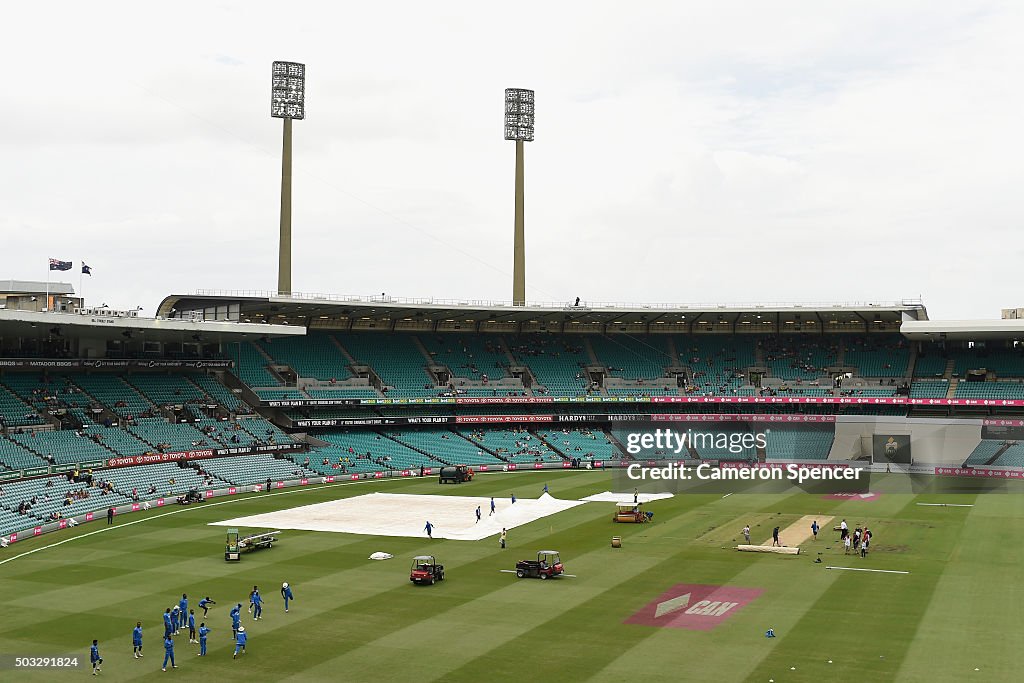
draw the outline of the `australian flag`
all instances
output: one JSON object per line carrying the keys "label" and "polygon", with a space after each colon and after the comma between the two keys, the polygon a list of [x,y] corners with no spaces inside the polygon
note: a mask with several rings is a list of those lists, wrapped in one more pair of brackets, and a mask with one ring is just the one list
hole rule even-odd
{"label": "australian flag", "polygon": [[63,261],[51,258],[49,260],[49,270],[66,271],[71,270],[73,266],[73,262],[67,261]]}
{"label": "australian flag", "polygon": [[82,274],[89,275],[91,276],[91,267],[86,264],[82,261],[82,271],[81,269]]}

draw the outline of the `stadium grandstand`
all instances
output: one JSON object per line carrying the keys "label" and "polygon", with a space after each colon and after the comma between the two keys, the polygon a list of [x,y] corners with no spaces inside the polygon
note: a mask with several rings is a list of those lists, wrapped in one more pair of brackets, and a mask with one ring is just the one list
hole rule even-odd
{"label": "stadium grandstand", "polygon": [[[59,527],[67,518],[117,505],[165,504],[188,495],[343,478],[420,475],[456,463],[484,470],[616,466],[634,459],[627,445],[632,430],[667,425],[692,428],[713,423],[722,435],[763,435],[760,445],[694,442],[683,451],[654,453],[655,458],[710,461],[850,461],[875,459],[872,434],[912,435],[915,464],[1024,468],[1024,362],[1017,340],[1024,328],[1012,320],[968,324],[931,322],[921,301],[847,305],[635,306],[600,304],[505,305],[376,297],[287,296],[202,292],[166,297],[153,320],[130,313],[82,308],[76,298],[65,311],[42,311],[26,298],[0,312],[0,534]],[[966,438],[959,450],[932,443],[925,427],[936,424]]]}

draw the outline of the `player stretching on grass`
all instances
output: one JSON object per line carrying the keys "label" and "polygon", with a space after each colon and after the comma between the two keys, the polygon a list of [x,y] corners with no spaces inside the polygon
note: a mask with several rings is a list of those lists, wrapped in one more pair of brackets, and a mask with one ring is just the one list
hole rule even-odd
{"label": "player stretching on grass", "polygon": [[203,614],[204,618],[207,616],[209,607],[210,605],[214,605],[217,603],[208,597],[208,596],[203,599],[199,601],[199,607],[203,609],[204,613]]}
{"label": "player stretching on grass", "polygon": [[287,582],[283,582],[281,590],[281,594],[284,601],[285,612],[287,613],[289,608],[289,601],[293,600],[294,598],[291,588]]}

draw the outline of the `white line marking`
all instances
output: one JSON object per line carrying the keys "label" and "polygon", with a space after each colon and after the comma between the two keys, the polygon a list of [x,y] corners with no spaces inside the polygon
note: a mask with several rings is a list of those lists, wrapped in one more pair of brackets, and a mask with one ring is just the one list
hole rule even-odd
{"label": "white line marking", "polygon": [[723,498],[723,499],[728,497],[732,495],[732,492],[728,493],[721,497]]}
{"label": "white line marking", "polygon": [[506,570],[499,570],[500,572],[507,573],[516,573],[516,570],[510,570],[504,569]]}
{"label": "white line marking", "polygon": [[939,503],[923,503],[919,502],[915,505],[922,506],[931,506],[954,507],[974,507],[974,504],[961,504]]}
{"label": "white line marking", "polygon": [[831,566],[826,566],[826,569],[833,570],[845,570],[852,571],[873,572],[882,573],[903,574],[905,575],[911,573],[907,571],[889,570],[874,569]]}
{"label": "white line marking", "polygon": [[[231,497],[227,500],[199,504],[194,507],[186,506],[179,509],[143,517],[129,522],[108,526],[30,550],[0,561],[0,566],[25,556],[44,550],[56,547],[72,541],[109,531],[167,516],[200,509],[259,498],[293,494],[333,487],[368,483],[364,480],[340,482],[313,486],[298,487],[294,489],[269,493],[256,493],[248,495],[243,494],[239,497]],[[388,481],[407,481],[411,478],[384,478],[377,480],[372,480],[378,483]]]}

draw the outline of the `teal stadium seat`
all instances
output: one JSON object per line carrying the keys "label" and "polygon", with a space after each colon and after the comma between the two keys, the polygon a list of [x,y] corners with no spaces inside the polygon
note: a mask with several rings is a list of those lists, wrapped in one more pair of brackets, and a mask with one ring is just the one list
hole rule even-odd
{"label": "teal stadium seat", "polygon": [[390,389],[385,395],[390,398],[411,397],[435,397],[439,392],[426,369],[427,359],[416,345],[411,335],[405,334],[365,333],[335,334],[336,338],[358,364],[369,365]]}
{"label": "teal stadium seat", "polygon": [[306,336],[294,338],[278,338],[259,342],[259,346],[278,364],[290,366],[299,377],[326,381],[332,379],[340,381],[350,378],[352,374],[347,360],[339,347],[327,332],[310,331]]}
{"label": "teal stadium seat", "polygon": [[528,366],[532,371],[537,381],[550,395],[575,397],[587,394],[587,382],[584,378],[583,371],[589,360],[584,348],[582,339],[552,335],[524,335],[517,337],[505,337],[511,352],[518,364]]}

